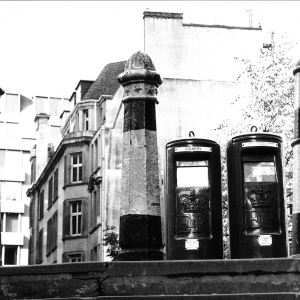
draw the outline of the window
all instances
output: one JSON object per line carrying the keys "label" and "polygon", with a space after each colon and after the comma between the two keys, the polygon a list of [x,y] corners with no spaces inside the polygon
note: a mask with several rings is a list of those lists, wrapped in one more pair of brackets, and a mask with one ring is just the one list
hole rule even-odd
{"label": "window", "polygon": [[33,199],[35,198],[31,199],[30,204],[30,213],[29,218],[30,216],[29,223],[30,221],[29,227],[32,227],[34,225],[35,213],[35,199]]}
{"label": "window", "polygon": [[4,150],[0,150],[0,170],[4,170],[5,168],[5,157],[6,151]]}
{"label": "window", "polygon": [[42,191],[39,196],[39,219],[43,218],[44,214],[44,191]]}
{"label": "window", "polygon": [[57,116],[59,116],[59,111],[61,99],[59,98],[50,98],[50,115]]}
{"label": "window", "polygon": [[38,234],[37,248],[38,252],[37,259],[37,263],[41,263],[43,259],[43,229],[41,229]]}
{"label": "window", "polygon": [[96,139],[94,146],[94,152],[95,150],[94,155],[95,159],[94,160],[95,164],[94,168],[95,170],[98,166],[98,143]]}
{"label": "window", "polygon": [[52,205],[53,199],[53,177],[51,177],[49,181],[48,188],[48,207]]}
{"label": "window", "polygon": [[82,258],[81,254],[71,254],[73,255],[69,255],[69,262],[75,263],[76,262],[82,262]]}
{"label": "window", "polygon": [[3,232],[19,232],[19,214],[15,213],[4,213],[3,216]]}
{"label": "window", "polygon": [[72,155],[71,159],[72,179],[72,183],[82,182],[82,155],[83,154],[80,153]]}
{"label": "window", "polygon": [[101,194],[101,183],[100,186],[95,186],[95,188],[91,196],[91,217],[90,219],[92,228],[97,225],[100,221],[100,212]]}
{"label": "window", "polygon": [[89,207],[88,203],[90,200],[90,198],[82,198],[78,199],[66,199],[63,204],[64,205],[63,212],[63,235],[62,240],[70,239],[74,239],[78,238],[87,237],[90,223],[89,213],[88,209]]}
{"label": "window", "polygon": [[15,151],[7,150],[6,153],[6,168],[9,168],[9,171],[12,172],[21,172],[22,170],[22,155],[21,151]]}
{"label": "window", "polygon": [[8,113],[18,113],[20,112],[20,108],[19,97],[17,94],[6,94],[6,104],[5,111]]}
{"label": "window", "polygon": [[206,186],[210,185],[209,184],[208,175],[208,162],[209,161],[206,160],[202,161],[178,161],[176,162],[177,168],[177,187]]}
{"label": "window", "polygon": [[19,182],[1,181],[0,184],[0,189],[1,197],[3,200],[10,201],[14,201],[21,200],[21,183]]}
{"label": "window", "polygon": [[72,236],[77,235],[81,235],[82,219],[82,201],[74,201],[76,202],[71,202],[70,207],[70,224],[71,224],[70,228],[71,230],[70,235]]}
{"label": "window", "polygon": [[47,254],[48,254],[52,253],[50,252],[56,249],[57,245],[57,239],[58,223],[57,212],[55,212],[53,216],[48,220],[47,225]]}
{"label": "window", "polygon": [[63,262],[72,263],[82,262],[83,260],[83,253],[81,252],[73,252],[71,253],[64,253],[63,256]]}
{"label": "window", "polygon": [[276,182],[276,172],[275,163],[272,161],[268,162],[244,162],[244,178],[245,182]]}
{"label": "window", "polygon": [[89,130],[89,112],[88,110],[84,110],[83,113],[83,130]]}
{"label": "window", "polygon": [[58,197],[58,169],[56,169],[54,173],[54,197],[53,201],[55,201]]}
{"label": "window", "polygon": [[91,211],[91,225],[92,227],[96,225],[97,223],[97,199],[98,201],[97,196],[97,189],[96,189],[92,192],[92,196]]}
{"label": "window", "polygon": [[3,246],[4,256],[4,265],[18,265],[18,247],[20,246]]}

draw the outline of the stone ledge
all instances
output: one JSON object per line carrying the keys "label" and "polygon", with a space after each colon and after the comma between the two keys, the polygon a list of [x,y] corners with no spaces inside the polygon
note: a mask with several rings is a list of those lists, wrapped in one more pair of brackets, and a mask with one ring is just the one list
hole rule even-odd
{"label": "stone ledge", "polygon": [[273,259],[217,260],[171,261],[123,262],[94,262],[12,267],[0,267],[0,299],[54,299],[58,298],[69,299],[130,299],[134,298],[157,299],[163,297],[167,299],[204,299],[208,298],[219,299],[300,299],[300,259],[290,258],[285,259]]}

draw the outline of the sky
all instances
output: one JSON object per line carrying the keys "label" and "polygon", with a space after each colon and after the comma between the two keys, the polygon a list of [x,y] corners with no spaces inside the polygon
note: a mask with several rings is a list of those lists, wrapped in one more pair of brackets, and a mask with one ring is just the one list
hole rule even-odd
{"label": "sky", "polygon": [[252,14],[252,27],[262,26],[264,34],[268,35],[274,30],[275,39],[287,32],[291,41],[297,43],[293,55],[296,63],[300,58],[300,23],[299,19],[300,1],[0,1],[0,87],[10,93],[19,93],[30,98],[34,96],[70,97],[79,80],[95,80],[105,65],[109,63],[126,60],[134,53],[143,49],[143,12],[147,11],[183,13],[183,23],[209,24],[239,26],[250,26],[250,9]]}

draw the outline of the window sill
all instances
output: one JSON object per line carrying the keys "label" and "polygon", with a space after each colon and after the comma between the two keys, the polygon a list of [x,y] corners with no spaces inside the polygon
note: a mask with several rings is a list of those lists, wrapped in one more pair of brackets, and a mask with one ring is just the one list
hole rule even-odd
{"label": "window sill", "polygon": [[75,236],[69,236],[63,237],[62,241],[76,239],[86,238],[89,236],[85,235],[79,235]]}
{"label": "window sill", "polygon": [[98,229],[101,225],[101,223],[97,223],[89,232],[90,235]]}
{"label": "window sill", "polygon": [[64,189],[67,187],[78,186],[82,185],[86,185],[89,183],[87,182],[79,182],[77,183],[73,183],[67,184],[62,187]]}

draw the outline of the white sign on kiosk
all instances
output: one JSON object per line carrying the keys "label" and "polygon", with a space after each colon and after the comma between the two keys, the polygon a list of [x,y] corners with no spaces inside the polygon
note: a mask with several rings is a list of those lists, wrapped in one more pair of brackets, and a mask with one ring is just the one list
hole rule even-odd
{"label": "white sign on kiosk", "polygon": [[198,250],[199,248],[199,240],[195,239],[187,239],[189,240],[185,240],[185,249],[188,250]]}
{"label": "white sign on kiosk", "polygon": [[260,246],[267,246],[272,245],[272,236],[270,235],[259,235],[258,238],[258,242]]}
{"label": "white sign on kiosk", "polygon": [[175,152],[212,152],[212,148],[210,147],[206,147],[192,146],[188,146],[186,147],[177,147],[175,148]]}
{"label": "white sign on kiosk", "polygon": [[278,143],[270,142],[244,142],[246,143],[242,143],[242,147],[274,147],[278,148]]}

